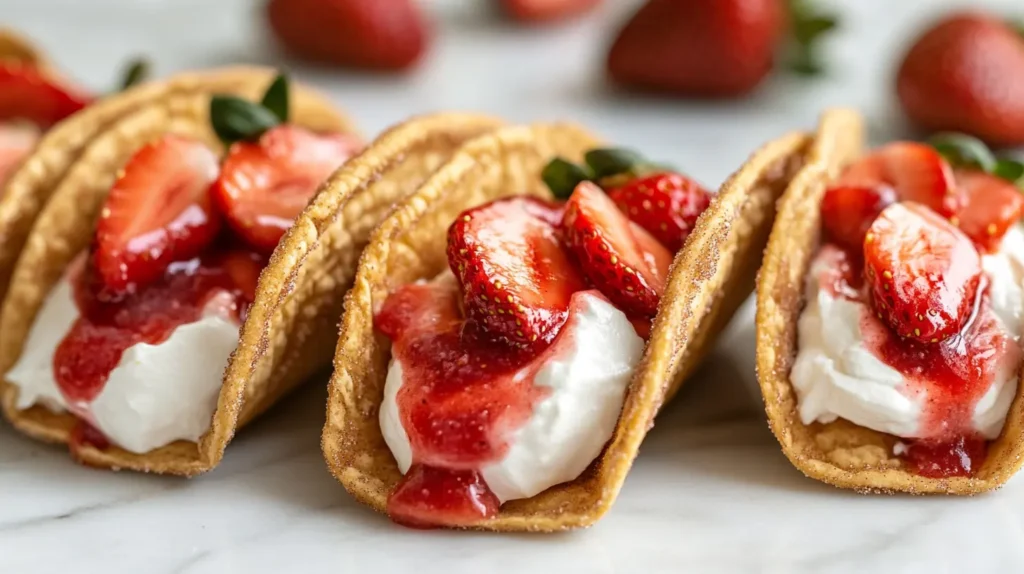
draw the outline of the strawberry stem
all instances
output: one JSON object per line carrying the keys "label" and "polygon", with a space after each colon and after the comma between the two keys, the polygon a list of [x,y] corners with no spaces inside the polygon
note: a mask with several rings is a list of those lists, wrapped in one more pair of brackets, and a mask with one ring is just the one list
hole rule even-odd
{"label": "strawberry stem", "polygon": [[822,38],[838,26],[838,18],[834,15],[817,12],[811,4],[811,0],[790,0],[789,7],[792,34],[790,50],[789,68],[802,75],[817,75],[823,72],[825,68],[821,62],[817,46]]}
{"label": "strawberry stem", "polygon": [[130,61],[123,73],[118,92],[126,90],[146,80],[150,75],[150,61],[140,57]]}
{"label": "strawberry stem", "polygon": [[565,200],[569,198],[579,183],[593,179],[593,174],[578,165],[558,157],[549,162],[542,171],[542,179],[556,199]]}

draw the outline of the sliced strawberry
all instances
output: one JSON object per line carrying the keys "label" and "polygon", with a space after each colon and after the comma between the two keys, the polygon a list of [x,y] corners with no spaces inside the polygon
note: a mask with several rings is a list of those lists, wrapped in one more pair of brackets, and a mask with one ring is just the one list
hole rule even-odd
{"label": "sliced strawberry", "polygon": [[257,142],[240,142],[232,145],[223,164],[221,174],[212,188],[214,200],[233,230],[251,246],[265,253],[271,253],[281,238],[315,193],[320,184],[362,146],[353,136],[342,134],[319,135],[297,126],[282,125],[265,132]]}
{"label": "sliced strawberry", "polygon": [[31,122],[42,128],[47,128],[84,107],[90,102],[88,98],[61,85],[32,65],[14,62],[0,62],[0,122],[19,119]]}
{"label": "sliced strawberry", "polygon": [[525,347],[537,342],[549,342],[566,320],[571,294],[585,288],[583,278],[561,245],[557,228],[551,221],[560,209],[539,200],[522,197],[514,197],[493,202],[462,213],[448,230],[448,262],[462,289],[466,317],[479,325],[489,338],[518,347]]}
{"label": "sliced strawberry", "polygon": [[232,280],[244,299],[249,302],[254,301],[259,278],[262,271],[266,264],[266,258],[260,254],[244,249],[230,249],[221,253],[217,262],[225,271]]}
{"label": "sliced strawberry", "polygon": [[656,312],[672,260],[672,254],[644,229],[632,222],[619,210],[608,196],[592,183],[584,182],[578,185],[568,201],[562,223],[567,246],[581,264],[584,272],[593,284],[618,307],[628,314],[652,318]]}
{"label": "sliced strawberry", "polygon": [[711,197],[710,193],[693,180],[675,173],[659,173],[636,179],[608,191],[609,196],[628,217],[650,233],[672,252],[678,251],[693,228],[697,219],[710,203]]}
{"label": "sliced strawberry", "polygon": [[964,205],[952,220],[982,251],[993,252],[997,250],[1007,230],[1019,220],[1024,212],[1024,197],[1015,185],[999,177],[976,170],[957,170],[956,179],[963,193]]}
{"label": "sliced strawberry", "polygon": [[896,201],[896,194],[889,185],[881,183],[870,185],[839,185],[828,188],[824,196],[821,206],[822,225],[830,240],[847,249],[860,250],[868,229],[876,217],[886,207]]}
{"label": "sliced strawberry", "polygon": [[913,142],[895,142],[883,146],[848,168],[841,176],[840,183],[863,186],[883,183],[892,187],[900,200],[913,201],[929,207],[944,217],[950,217],[959,209],[961,202],[957,189],[952,169],[943,157],[931,146]]}
{"label": "sliced strawberry", "polygon": [[880,317],[901,337],[909,337],[925,342],[941,341],[959,332],[971,314],[982,274],[980,255],[968,237],[946,220],[919,204],[905,202],[890,205],[878,216],[870,227],[864,243],[865,277],[870,287],[874,306]]}
{"label": "sliced strawberry", "polygon": [[32,149],[39,138],[39,130],[33,126],[27,125],[0,124],[0,198],[4,187],[4,183],[17,168]]}
{"label": "sliced strawberry", "polygon": [[217,155],[201,143],[171,135],[166,136],[142,148],[132,156],[110,191],[98,221],[95,239],[94,263],[105,287],[114,293],[124,293],[161,276],[171,262],[194,257],[213,241],[220,226],[219,219],[214,211],[208,190],[218,173]]}

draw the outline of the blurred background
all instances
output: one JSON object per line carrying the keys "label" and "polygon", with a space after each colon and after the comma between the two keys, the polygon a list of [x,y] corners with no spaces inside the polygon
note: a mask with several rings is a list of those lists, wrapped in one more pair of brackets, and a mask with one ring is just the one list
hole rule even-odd
{"label": "blurred background", "polygon": [[[753,369],[753,307],[748,303],[699,375],[659,418],[613,512],[593,530],[542,539],[399,530],[352,502],[325,470],[318,446],[323,413],[323,388],[313,385],[241,434],[220,469],[192,482],[124,474],[109,476],[72,465],[65,452],[38,445],[0,427],[0,572],[102,572],[106,552],[117,552],[128,572],[296,571],[365,572],[371,571],[490,572],[499,561],[512,571],[609,572],[643,571],[832,572],[1018,572],[1024,570],[1024,494],[1017,479],[998,495],[969,500],[860,497],[805,480],[784,458],[764,422]],[[535,24],[510,17],[489,0],[424,0],[418,3],[430,37],[414,65],[370,72],[347,65],[319,65],[288,54],[272,33],[265,2],[241,0],[0,0],[0,22],[31,38],[65,77],[97,93],[114,89],[124,63],[140,55],[151,60],[153,78],[188,69],[247,63],[283,67],[296,79],[317,86],[348,111],[369,137],[412,114],[445,109],[490,112],[518,122],[559,119],[581,122],[609,139],[679,167],[709,186],[718,186],[756,147],[788,131],[812,127],[822,108],[851,105],[866,114],[874,142],[926,134],[909,122],[896,94],[896,71],[909,47],[938,19],[958,8],[982,8],[991,14],[1024,17],[1020,0],[813,1],[813,14],[836,16],[837,28],[815,40],[821,75],[790,74],[782,61],[740,95],[695,98],[675,90],[652,91],[609,79],[606,57],[620,30],[645,1],[610,0],[563,20]],[[985,68],[984,85],[1008,111],[994,110],[995,124],[1023,131],[1024,55]],[[689,51],[712,56],[721,46],[708,46]],[[659,52],[646,58],[671,58],[674,52]],[[303,7],[315,0],[283,0]]]}
{"label": "blurred background", "polygon": [[645,150],[650,156],[672,161],[709,185],[718,185],[756,146],[788,130],[810,128],[822,107],[837,105],[855,106],[868,115],[874,137],[880,140],[911,134],[898,108],[894,85],[895,70],[908,47],[935,19],[956,7],[984,5],[992,13],[1022,16],[1019,2],[1009,0],[968,3],[945,0],[839,2],[814,0],[814,10],[838,17],[838,28],[821,38],[818,49],[825,73],[811,77],[788,73],[782,64],[749,94],[725,99],[690,99],[673,93],[653,96],[610,84],[605,69],[606,54],[618,31],[643,2],[632,0],[606,0],[590,11],[546,24],[518,21],[497,8],[497,0],[425,0],[418,3],[430,30],[429,45],[415,66],[402,70],[367,72],[340,66],[311,65],[286,55],[270,31],[264,3],[247,0],[30,0],[3,0],[0,5],[3,23],[33,38],[64,74],[98,91],[114,85],[121,66],[134,55],[151,59],[154,78],[185,69],[253,62],[287,68],[294,77],[318,85],[352,113],[369,136],[409,115],[443,108],[492,112],[516,121],[567,119],[582,122],[613,140]]}

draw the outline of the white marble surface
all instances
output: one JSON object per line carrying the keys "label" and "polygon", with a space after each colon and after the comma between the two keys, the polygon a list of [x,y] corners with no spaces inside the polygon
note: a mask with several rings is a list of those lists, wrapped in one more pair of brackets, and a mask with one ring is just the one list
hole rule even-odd
{"label": "white marble surface", "polygon": [[[0,573],[43,573],[408,572],[724,572],[805,573],[1024,572],[1024,486],[1019,479],[996,494],[972,499],[868,497],[837,491],[804,478],[788,464],[762,420],[753,388],[752,308],[747,307],[700,374],[660,416],[612,512],[592,530],[552,536],[513,536],[404,530],[352,502],[326,471],[318,446],[325,402],[322,384],[315,383],[238,436],[220,469],[192,481],[95,471],[75,466],[61,450],[34,444],[0,424]],[[375,132],[411,113],[444,108],[489,110],[516,120],[571,118],[584,122],[614,139],[672,161],[713,185],[719,182],[758,144],[788,129],[809,126],[823,105],[857,105],[867,112],[879,138],[900,133],[889,90],[892,56],[919,20],[948,2],[860,1],[844,7],[846,28],[829,47],[834,72],[822,82],[775,79],[755,97],[743,102],[690,103],[625,96],[611,92],[600,82],[599,63],[609,30],[633,2],[610,2],[601,13],[569,27],[529,31],[503,26],[470,1],[429,2],[440,34],[431,58],[411,77],[385,78],[297,68],[295,75],[326,88],[356,115],[367,132]],[[255,4],[236,0],[0,0],[0,20],[36,36],[66,70],[95,87],[112,84],[116,64],[135,51],[153,55],[160,75],[184,68],[241,62],[280,62],[258,32]],[[1002,1],[1005,11],[1019,2]]]}

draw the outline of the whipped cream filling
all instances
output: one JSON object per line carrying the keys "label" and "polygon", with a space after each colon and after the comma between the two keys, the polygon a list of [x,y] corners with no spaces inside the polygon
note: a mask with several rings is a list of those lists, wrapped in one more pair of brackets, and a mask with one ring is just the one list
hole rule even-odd
{"label": "whipped cream filling", "polygon": [[[827,423],[842,418],[868,428],[906,438],[922,438],[922,413],[927,397],[924,393],[914,396],[902,393],[904,378],[901,373],[880,360],[866,347],[859,320],[865,303],[833,296],[821,283],[830,264],[829,246],[825,246],[815,259],[807,276],[805,294],[807,303],[798,320],[798,351],[790,378],[797,394],[799,415],[804,424],[815,422]],[[997,253],[982,255],[983,269],[989,279],[989,303],[1004,332],[1019,345],[1024,330],[1024,232],[1019,224],[1008,231]],[[975,430],[986,439],[995,439],[1000,433],[1017,389],[1020,352],[1005,353],[998,364],[992,384],[975,406],[972,421]]]}
{"label": "whipped cream filling", "polygon": [[[483,479],[501,502],[534,496],[554,485],[573,480],[580,475],[599,454],[613,432],[633,373],[641,358],[645,344],[624,313],[602,297],[585,294],[584,303],[573,319],[567,322],[558,338],[566,337],[571,343],[537,371],[532,383],[550,388],[548,395],[536,404],[528,421],[512,431],[508,441],[510,446],[503,458],[480,469]],[[403,382],[402,362],[394,358],[389,366],[379,418],[383,436],[404,475],[413,463],[413,455],[409,439],[400,417],[397,396]]]}
{"label": "whipped cream filling", "polygon": [[73,297],[71,284],[64,278],[49,294],[27,338],[23,353],[5,378],[19,388],[16,406],[21,410],[40,404],[54,412],[72,411],[101,431],[111,442],[129,451],[142,454],[179,440],[196,441],[209,429],[228,359],[238,344],[239,326],[225,311],[230,305],[228,292],[211,298],[200,320],[177,327],[167,339],[155,345],[139,343],[125,350],[117,366],[112,370],[102,391],[91,402],[69,405],[56,383],[53,370],[54,352],[79,316]]}

